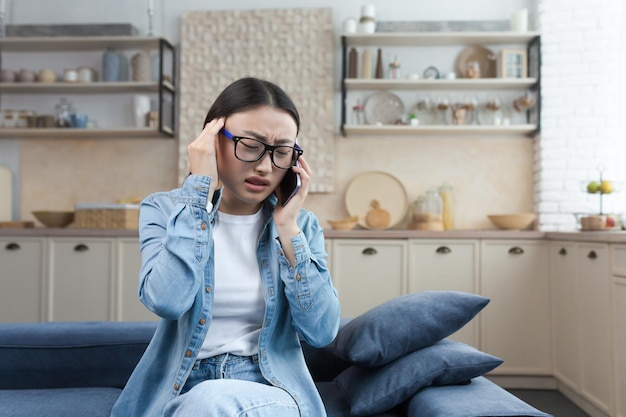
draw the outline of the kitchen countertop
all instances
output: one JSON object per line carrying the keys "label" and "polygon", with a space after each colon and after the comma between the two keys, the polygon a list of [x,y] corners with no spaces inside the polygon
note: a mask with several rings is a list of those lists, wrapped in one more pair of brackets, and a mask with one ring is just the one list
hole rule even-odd
{"label": "kitchen countertop", "polygon": [[[440,239],[489,239],[512,240],[534,240],[541,239],[578,241],[608,243],[626,243],[626,231],[568,232],[546,232],[530,230],[516,231],[490,229],[482,230],[458,230],[441,232],[433,231],[420,231],[404,229],[377,230],[367,229],[359,229],[348,231],[342,231],[329,229],[325,231],[325,238],[357,239]],[[97,238],[109,237],[114,238],[124,237],[133,238],[138,237],[138,230],[110,229],[89,229],[71,228],[56,229],[38,227],[34,228],[10,229],[0,229],[0,237],[74,237]]]}

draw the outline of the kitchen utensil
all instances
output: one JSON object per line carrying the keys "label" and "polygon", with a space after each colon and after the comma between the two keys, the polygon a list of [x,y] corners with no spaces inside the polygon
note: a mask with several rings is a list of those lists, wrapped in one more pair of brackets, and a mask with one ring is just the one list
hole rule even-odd
{"label": "kitchen utensil", "polygon": [[332,228],[336,230],[351,230],[355,228],[359,220],[359,216],[354,215],[350,217],[338,220],[326,220]]}
{"label": "kitchen utensil", "polygon": [[366,215],[372,208],[371,203],[374,199],[379,201],[382,207],[389,212],[390,218],[389,223],[385,228],[391,228],[399,223],[405,218],[408,208],[408,200],[407,193],[403,185],[397,178],[390,174],[385,172],[374,171],[359,175],[352,180],[348,186],[345,196],[345,202],[348,213],[352,216],[359,216],[358,224],[363,227],[369,229],[370,227],[365,220]]}
{"label": "kitchen utensil", "polygon": [[383,229],[388,227],[390,220],[390,215],[388,211],[383,208],[378,200],[373,199],[371,203],[372,209],[367,212],[365,221],[370,228],[375,229]]}
{"label": "kitchen utensil", "polygon": [[368,124],[373,125],[381,124],[386,125],[394,124],[401,119],[404,112],[404,105],[401,99],[395,94],[388,92],[379,92],[371,95],[365,100],[364,109],[365,119]]}
{"label": "kitchen utensil", "polygon": [[26,68],[22,68],[17,75],[17,81],[22,82],[34,82],[36,79],[36,74],[34,70]]}
{"label": "kitchen utensil", "polygon": [[0,221],[12,221],[13,190],[13,176],[12,172],[9,168],[4,166],[0,166]]}
{"label": "kitchen utensil", "polygon": [[133,114],[135,127],[146,127],[148,123],[148,119],[147,117],[150,110],[150,96],[146,95],[138,94],[132,95],[132,105],[134,113]]}
{"label": "kitchen utensil", "polygon": [[46,226],[50,228],[63,228],[71,224],[74,220],[74,211],[32,211],[33,216],[40,222]]}
{"label": "kitchen utensil", "polygon": [[0,222],[0,229],[14,229],[33,228],[34,226],[34,222],[30,221],[4,221]]}
{"label": "kitchen utensil", "polygon": [[475,45],[466,48],[459,53],[456,59],[455,66],[455,70],[458,77],[463,78],[468,78],[467,70],[477,64],[481,78],[495,78],[497,75],[497,59],[495,54],[491,50],[484,47]]}
{"label": "kitchen utensil", "polygon": [[489,215],[487,216],[493,225],[500,229],[511,230],[519,230],[528,228],[532,224],[535,219],[536,215],[533,213],[520,213],[516,214],[507,214]]}

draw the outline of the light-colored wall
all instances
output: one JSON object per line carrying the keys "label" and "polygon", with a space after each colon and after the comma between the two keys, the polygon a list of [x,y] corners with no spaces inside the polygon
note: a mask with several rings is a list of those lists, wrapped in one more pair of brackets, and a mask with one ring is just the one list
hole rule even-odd
{"label": "light-colored wall", "polygon": [[[455,189],[456,227],[467,229],[490,227],[485,215],[491,213],[533,211],[533,139],[519,137],[342,137],[337,134],[334,144],[336,164],[335,193],[310,195],[306,207],[314,210],[322,221],[339,218],[347,214],[343,204],[345,188],[353,177],[366,171],[383,170],[397,176],[407,189],[409,199],[413,200],[430,186],[436,186],[447,180]],[[24,140],[21,144],[22,219],[29,219],[31,210],[42,208],[71,208],[75,202],[114,200],[176,186],[176,142],[164,140],[126,140],[120,139],[112,141],[62,141]],[[9,23],[74,23],[131,22],[145,34],[147,26],[147,1],[110,0],[105,2],[92,0],[20,0],[12,3],[9,12]],[[471,3],[454,0],[423,3],[390,0],[372,2],[376,7],[378,20],[484,20],[507,19],[515,9],[530,6],[531,0],[477,0]],[[178,44],[180,25],[179,16],[183,11],[233,8],[332,7],[336,34],[340,33],[341,22],[348,17],[358,17],[363,2],[351,1],[334,2],[323,0],[294,2],[287,0],[265,1],[262,7],[252,0],[223,2],[192,0],[156,0],[155,34],[166,37]],[[336,73],[332,83],[338,93],[340,76],[340,47],[338,36],[336,44]],[[339,96],[337,92],[335,121],[326,121],[334,124],[337,133],[339,121]],[[142,153],[141,149],[149,149],[150,153]]]}

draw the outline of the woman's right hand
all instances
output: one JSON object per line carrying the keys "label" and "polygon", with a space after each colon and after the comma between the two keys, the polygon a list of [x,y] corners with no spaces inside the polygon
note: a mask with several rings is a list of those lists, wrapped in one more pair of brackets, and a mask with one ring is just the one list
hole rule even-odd
{"label": "woman's right hand", "polygon": [[213,192],[218,188],[219,180],[216,155],[217,149],[217,135],[224,125],[224,118],[219,118],[213,120],[206,124],[204,128],[197,138],[187,146],[190,165],[190,173],[193,174],[209,176],[212,178],[211,185],[209,192],[209,197],[211,200]]}

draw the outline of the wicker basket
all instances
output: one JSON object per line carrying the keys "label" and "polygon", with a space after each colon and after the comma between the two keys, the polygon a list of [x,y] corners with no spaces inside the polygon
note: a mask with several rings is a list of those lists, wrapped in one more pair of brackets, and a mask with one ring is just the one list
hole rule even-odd
{"label": "wicker basket", "polygon": [[78,228],[99,229],[138,229],[139,205],[123,204],[75,204],[75,214],[74,227]]}

